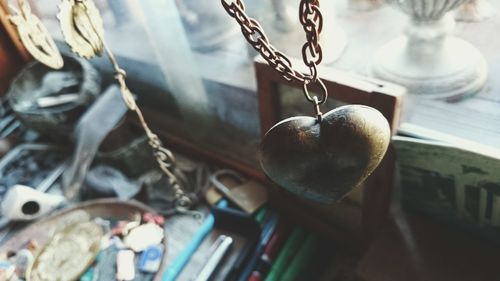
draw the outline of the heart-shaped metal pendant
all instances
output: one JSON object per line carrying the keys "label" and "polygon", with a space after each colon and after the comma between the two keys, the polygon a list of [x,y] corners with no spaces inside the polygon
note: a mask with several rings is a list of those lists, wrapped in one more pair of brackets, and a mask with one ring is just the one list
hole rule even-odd
{"label": "heart-shaped metal pendant", "polygon": [[317,118],[301,116],[289,118],[280,122],[271,128],[265,135],[261,144],[261,165],[264,171],[271,180],[291,192],[306,198],[326,203],[332,203],[341,199],[353,188],[357,186],[369,176],[382,160],[389,145],[391,133],[388,122],[378,110],[367,106],[359,105],[347,105],[335,109],[325,114],[320,123]]}

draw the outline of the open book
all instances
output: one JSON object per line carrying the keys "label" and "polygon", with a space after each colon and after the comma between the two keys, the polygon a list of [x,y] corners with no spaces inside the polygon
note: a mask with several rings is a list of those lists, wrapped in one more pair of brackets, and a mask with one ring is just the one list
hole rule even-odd
{"label": "open book", "polygon": [[395,148],[398,168],[401,202],[404,209],[426,213],[436,218],[456,224],[500,241],[500,152],[495,148],[487,147],[437,132],[404,123],[399,132],[400,135],[393,138],[393,144]]}

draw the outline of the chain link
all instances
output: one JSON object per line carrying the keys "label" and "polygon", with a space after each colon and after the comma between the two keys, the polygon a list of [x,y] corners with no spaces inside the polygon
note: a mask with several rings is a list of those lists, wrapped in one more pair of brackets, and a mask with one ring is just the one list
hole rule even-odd
{"label": "chain link", "polygon": [[[320,36],[323,26],[323,18],[319,8],[319,0],[300,0],[299,11],[299,19],[306,35],[306,42],[302,48],[302,56],[304,63],[309,69],[309,74],[305,74],[294,69],[290,60],[286,55],[279,51],[270,43],[261,26],[255,19],[251,18],[246,14],[243,0],[220,0],[223,6],[229,15],[235,19],[240,26],[243,34],[246,39],[255,50],[266,60],[269,65],[282,75],[282,77],[288,81],[294,81],[303,84],[304,94],[309,102],[313,103],[317,112],[318,106],[326,102],[328,94],[323,82],[319,79],[318,74],[317,67],[321,62],[323,58],[322,49],[319,42]],[[319,83],[321,87],[321,98],[311,97],[307,89],[308,84]]]}
{"label": "chain link", "polygon": [[143,113],[137,105],[133,96],[126,83],[126,73],[117,63],[116,59],[104,40],[103,41],[104,48],[108,56],[115,71],[115,77],[120,86],[122,97],[129,110],[135,112],[149,140],[149,144],[153,151],[153,154],[160,169],[166,175],[170,185],[174,190],[176,201],[176,209],[180,212],[186,212],[191,206],[193,202],[180,186],[179,181],[176,176],[172,171],[175,165],[175,159],[173,153],[163,146],[162,142],[156,134],[152,132],[144,118]]}

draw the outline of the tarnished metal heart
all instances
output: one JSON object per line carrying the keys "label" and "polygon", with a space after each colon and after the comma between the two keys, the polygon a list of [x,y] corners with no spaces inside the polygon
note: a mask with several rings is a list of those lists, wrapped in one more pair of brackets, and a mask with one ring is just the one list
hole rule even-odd
{"label": "tarnished metal heart", "polygon": [[318,122],[316,118],[303,116],[286,119],[273,126],[265,135],[261,144],[261,165],[264,171],[271,180],[291,192],[306,198],[326,203],[330,203],[340,200],[353,188],[357,186],[369,176],[381,161],[387,150],[391,136],[389,124],[382,114],[374,108],[361,105],[347,105],[335,109],[325,114],[322,121]]}

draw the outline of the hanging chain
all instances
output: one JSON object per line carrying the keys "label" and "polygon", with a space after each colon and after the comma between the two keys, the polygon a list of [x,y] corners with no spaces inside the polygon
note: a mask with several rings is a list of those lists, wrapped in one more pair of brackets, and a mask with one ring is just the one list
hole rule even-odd
{"label": "hanging chain", "polygon": [[138,107],[132,94],[125,82],[126,72],[121,68],[119,66],[113,54],[108,47],[104,40],[103,42],[104,48],[114,68],[116,73],[115,77],[120,85],[122,96],[125,103],[131,111],[135,112],[149,140],[149,145],[153,148],[153,153],[158,164],[163,173],[167,176],[169,183],[174,190],[176,199],[176,210],[186,213],[192,204],[191,200],[184,192],[180,186],[179,182],[172,170],[175,164],[175,159],[173,153],[162,145],[162,142],[156,134],[152,132],[144,118],[142,111]]}
{"label": "hanging chain", "polygon": [[61,23],[61,28],[66,41],[75,53],[88,59],[97,55],[101,55],[104,50],[115,71],[115,77],[120,86],[121,94],[124,101],[129,110],[134,111],[149,141],[149,144],[153,151],[153,155],[159,167],[167,179],[174,191],[175,198],[176,210],[180,212],[188,212],[193,203],[192,199],[187,195],[181,187],[178,177],[174,172],[176,161],[171,151],[164,147],[158,136],[152,132],[126,83],[126,73],[119,65],[113,53],[106,43],[104,36],[104,31],[100,14],[93,1],[89,0],[63,0],[60,5],[60,11],[57,17]]}
{"label": "hanging chain", "polygon": [[[235,19],[240,26],[243,34],[246,39],[251,45],[268,63],[272,67],[278,72],[288,81],[294,81],[302,84],[304,94],[307,100],[314,104],[315,110],[319,120],[321,121],[321,112],[318,106],[326,102],[328,95],[326,87],[322,81],[318,76],[317,66],[321,63],[323,56],[321,47],[319,41],[323,25],[323,18],[319,8],[319,0],[300,0],[299,11],[299,19],[306,35],[306,42],[302,48],[302,57],[305,64],[309,69],[309,74],[305,74],[292,68],[291,60],[284,54],[271,45],[261,26],[255,19],[251,18],[246,14],[243,0],[220,0],[223,6],[229,15]],[[308,85],[318,82],[322,91],[320,98],[311,96],[308,91]]]}

